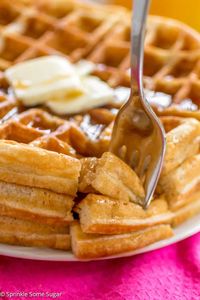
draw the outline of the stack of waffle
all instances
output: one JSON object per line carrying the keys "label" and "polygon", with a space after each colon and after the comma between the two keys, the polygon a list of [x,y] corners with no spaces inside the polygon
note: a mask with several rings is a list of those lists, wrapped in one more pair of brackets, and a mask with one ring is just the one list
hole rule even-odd
{"label": "stack of waffle", "polygon": [[[144,80],[150,98],[154,99],[154,107],[159,114],[167,133],[167,149],[163,171],[152,204],[145,212],[137,203],[144,196],[144,189],[136,173],[117,157],[108,152],[109,143],[114,119],[119,105],[115,101],[103,107],[93,109],[78,115],[62,118],[54,116],[42,108],[27,109],[18,102],[3,77],[3,71],[12,64],[43,55],[62,54],[74,62],[84,58],[97,63],[94,73],[118,89],[129,84],[129,39],[130,27],[129,12],[119,8],[98,6],[75,1],[34,1],[34,5],[30,5],[30,1],[16,1],[11,5],[8,1],[4,0],[0,2],[0,39],[0,65],[2,70],[0,104],[0,242],[29,246],[48,247],[59,249],[71,249],[78,258],[93,258],[117,254],[137,249],[171,236],[173,232],[172,228],[200,211],[200,155],[199,151],[200,117],[198,98],[200,94],[199,77],[200,35],[175,21],[154,17],[150,18],[146,38]],[[161,101],[155,106],[157,98],[168,99],[167,105]]]}
{"label": "stack of waffle", "polygon": [[[144,190],[137,175],[124,163],[120,159],[108,152],[110,125],[104,129],[96,140],[90,138],[81,128],[77,115],[69,121],[55,117],[40,109],[30,109],[16,115],[3,123],[0,127],[0,176],[1,190],[0,213],[3,225],[0,235],[0,241],[14,244],[44,246],[60,249],[69,249],[70,245],[68,229],[70,223],[73,252],[80,258],[92,258],[124,252],[139,248],[172,235],[172,227],[179,224],[194,214],[200,212],[200,194],[199,183],[200,161],[199,147],[200,123],[196,119],[175,117],[161,117],[167,132],[167,151],[163,170],[154,199],[148,210],[144,211],[136,202],[144,196]],[[71,213],[73,209],[80,221],[74,221]],[[90,118],[89,113],[79,118]],[[95,124],[101,130],[102,124]]]}

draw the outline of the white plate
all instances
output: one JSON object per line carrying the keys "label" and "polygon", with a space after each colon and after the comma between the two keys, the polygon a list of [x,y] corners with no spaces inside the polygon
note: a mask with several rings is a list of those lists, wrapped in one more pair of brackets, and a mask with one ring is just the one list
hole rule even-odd
{"label": "white plate", "polygon": [[[13,246],[2,244],[0,244],[0,255],[4,255],[13,257],[38,260],[55,261],[81,261],[75,257],[70,251],[63,251],[48,249],[33,248],[29,247]],[[152,244],[151,245],[138,250],[109,257],[101,258],[99,259],[107,259],[120,257],[131,256],[141,253],[143,253],[170,245],[176,242],[180,241],[197,233],[200,232],[200,214],[197,215],[181,225],[174,230],[175,234],[174,236],[168,239]]]}

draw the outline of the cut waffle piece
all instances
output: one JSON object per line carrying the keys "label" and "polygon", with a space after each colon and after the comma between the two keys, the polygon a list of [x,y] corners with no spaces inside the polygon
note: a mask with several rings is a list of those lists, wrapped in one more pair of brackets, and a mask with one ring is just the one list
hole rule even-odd
{"label": "cut waffle piece", "polygon": [[46,247],[50,248],[67,250],[70,249],[70,240],[69,229],[67,225],[58,227],[38,223],[38,222],[27,221],[15,218],[0,216],[0,242],[13,245],[27,246],[38,247]]}
{"label": "cut waffle piece", "polygon": [[73,252],[78,258],[87,259],[102,257],[106,256],[110,256],[125,252],[129,252],[134,250],[139,249],[157,241],[171,237],[173,234],[171,227],[168,225],[160,225],[156,226],[143,230],[135,232],[116,235],[109,235],[89,234],[83,233],[79,224],[76,222],[71,226],[70,230],[72,241],[72,248]]}
{"label": "cut waffle piece", "polygon": [[180,207],[175,210],[170,210],[170,205],[163,195],[153,200],[149,208],[145,210],[140,206],[131,202],[120,201],[117,199],[95,194],[89,194],[79,203],[75,209],[79,214],[81,230],[85,233],[94,234],[105,234],[109,235],[126,233],[131,232],[136,232],[139,230],[144,230],[160,224],[168,224],[174,227],[179,225],[188,219],[200,212],[200,187],[195,191],[191,190],[189,199]]}
{"label": "cut waffle piece", "polygon": [[162,117],[161,120],[167,133],[166,136],[166,151],[164,161],[163,170],[162,168],[161,178],[174,169],[183,163],[187,158],[191,157],[199,152],[200,148],[200,142],[199,138],[200,134],[200,122],[194,119],[187,118],[185,119],[177,117],[171,117]]}
{"label": "cut waffle piece", "polygon": [[62,194],[55,193],[48,190],[18,185],[11,183],[7,183],[0,180],[0,216],[7,216],[25,220],[39,221],[40,223],[52,225],[66,225],[73,221],[73,217],[71,212],[74,204],[73,197]]}
{"label": "cut waffle piece", "polygon": [[168,204],[164,198],[157,199],[152,202],[149,208],[145,210],[139,205],[132,202],[112,198],[101,195],[95,194],[88,194],[80,203],[76,209],[77,212],[79,212],[80,222],[83,232],[88,233],[111,234],[116,234],[135,231],[154,226],[160,224],[166,224],[171,222],[172,215],[168,208]]}
{"label": "cut waffle piece", "polygon": [[33,187],[37,187],[47,189],[57,193],[63,193],[71,196],[75,196],[77,191],[80,168],[80,163],[77,159],[64,155],[31,146],[10,141],[0,140],[0,180],[11,183]]}
{"label": "cut waffle piece", "polygon": [[[175,212],[167,212],[166,206],[163,206],[163,202],[160,202],[160,207],[156,205],[154,207],[154,202],[161,200],[154,200],[148,210],[144,211],[132,203],[128,205],[133,205],[129,213],[127,207],[120,210],[121,205],[116,200],[103,197],[99,195],[92,196],[92,198],[87,199],[83,206],[87,206],[89,203],[89,210],[87,210],[87,215],[92,210],[98,209],[98,215],[94,212],[91,220],[89,215],[87,221],[85,224],[83,218],[81,226],[78,222],[71,224],[70,230],[72,241],[72,249],[74,254],[79,258],[88,259],[114,255],[139,249],[157,241],[171,237],[173,233],[171,226],[177,226],[199,212],[200,212],[200,201],[199,199],[200,191],[194,197],[193,201]],[[138,228],[137,220],[143,226],[145,221],[149,222],[154,213],[163,223],[159,225],[155,225],[156,222],[141,230],[133,231],[133,228]],[[110,209],[115,201],[115,209]],[[110,205],[104,206],[107,200]],[[121,219],[121,224],[119,218],[123,216],[126,217]],[[126,227],[127,232],[122,233]],[[133,213],[130,220],[131,211]],[[156,214],[160,211],[160,215]],[[107,234],[99,234],[100,232]],[[93,201],[91,205],[90,200]],[[171,224],[164,224],[165,222]],[[102,201],[99,200],[102,197]]]}
{"label": "cut waffle piece", "polygon": [[171,226],[175,227],[186,221],[192,217],[200,213],[200,190],[198,190],[194,193],[193,194],[193,200],[190,196],[190,202],[187,201],[187,204],[179,208],[175,211],[172,212]]}
{"label": "cut waffle piece", "polygon": [[161,189],[165,194],[167,198],[169,203],[170,209],[175,210],[185,205],[193,200],[194,194],[199,192],[200,188],[200,153],[191,157],[186,160],[178,167],[160,179],[159,184]]}
{"label": "cut waffle piece", "polygon": [[184,119],[176,117],[163,117],[162,120],[164,126],[168,132],[166,138],[167,145],[163,168],[159,182],[156,191],[159,193],[164,193],[169,205],[170,210],[176,210],[185,205],[193,201],[196,194],[198,194],[200,187],[199,171],[200,164],[199,160],[200,144],[200,123],[194,119]]}
{"label": "cut waffle piece", "polygon": [[100,193],[117,199],[124,199],[125,202],[130,200],[139,203],[143,201],[144,195],[144,190],[140,180],[134,171],[127,165],[112,153],[107,152],[102,155],[101,159],[91,158],[86,158],[82,160],[82,169],[79,184],[79,191],[83,193],[94,192]]}

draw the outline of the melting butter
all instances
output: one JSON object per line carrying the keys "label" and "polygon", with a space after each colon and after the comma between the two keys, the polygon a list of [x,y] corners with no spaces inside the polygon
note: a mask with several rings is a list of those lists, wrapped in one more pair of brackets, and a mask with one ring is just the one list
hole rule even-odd
{"label": "melting butter", "polygon": [[63,99],[54,101],[49,101],[46,103],[49,108],[57,114],[65,114],[70,113],[68,114],[76,113],[96,107],[104,105],[113,101],[113,90],[104,82],[99,79],[99,78],[91,76],[87,76],[87,77],[82,78],[81,82],[84,87],[85,91],[83,94],[78,95],[74,97],[68,97],[67,100]]}
{"label": "melting butter", "polygon": [[81,61],[75,65],[72,65],[66,58],[58,56],[46,56],[27,61],[8,68],[5,72],[5,76],[11,85],[17,98],[22,101],[25,106],[33,106],[43,104],[49,107],[54,112],[58,114],[72,114],[98,106],[104,105],[112,101],[114,97],[114,90],[98,78],[90,75],[94,68],[94,64],[86,61]]}

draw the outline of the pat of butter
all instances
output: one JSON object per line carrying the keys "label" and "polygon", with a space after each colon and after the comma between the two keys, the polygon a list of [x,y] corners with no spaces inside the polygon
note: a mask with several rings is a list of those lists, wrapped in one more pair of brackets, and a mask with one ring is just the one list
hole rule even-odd
{"label": "pat of butter", "polygon": [[77,113],[81,111],[88,110],[88,109],[104,105],[113,101],[113,89],[109,87],[106,83],[102,81],[98,78],[93,76],[88,76],[83,78],[81,80],[85,90],[85,93],[82,95],[69,98],[66,100],[51,101],[47,102],[47,106],[53,111],[57,114],[64,114],[69,113],[67,114]]}
{"label": "pat of butter", "polygon": [[114,95],[114,90],[108,86],[105,82],[96,77],[88,75],[93,71],[95,67],[93,63],[86,61],[79,61],[76,65],[72,65],[66,58],[57,56],[46,56],[21,63],[7,69],[5,75],[12,87],[17,98],[22,101],[25,106],[34,106],[40,104],[48,106],[51,110],[57,114],[68,114],[77,113],[94,107],[101,106],[113,101]]}
{"label": "pat of butter", "polygon": [[79,78],[76,74],[74,69],[72,65],[69,61],[62,57],[56,56],[48,56],[44,57],[33,59],[16,65],[7,69],[5,75],[7,79],[13,88],[17,98],[22,101],[27,106],[31,106],[39,104],[46,103],[47,101],[65,98],[69,95],[74,94],[80,94],[84,92],[83,86],[82,86]]}

